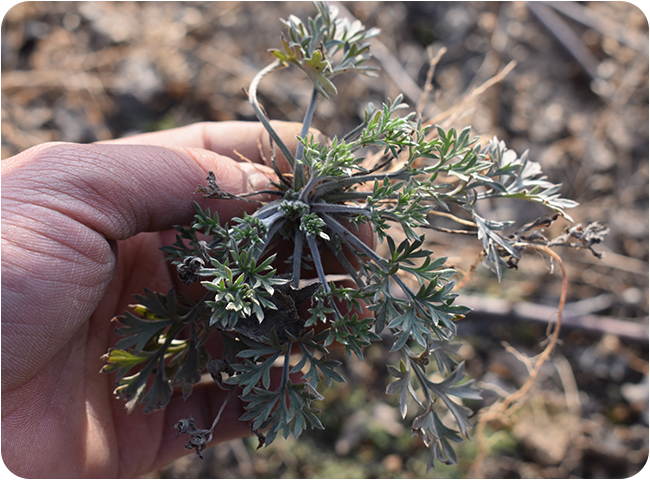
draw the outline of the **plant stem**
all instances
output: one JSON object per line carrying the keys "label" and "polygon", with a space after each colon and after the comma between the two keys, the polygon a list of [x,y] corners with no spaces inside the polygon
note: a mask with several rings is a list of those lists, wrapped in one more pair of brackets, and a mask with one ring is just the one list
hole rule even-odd
{"label": "plant stem", "polygon": [[[214,296],[209,292],[202,296],[199,302],[196,303],[186,315],[180,317],[180,319],[183,323],[187,323],[187,321],[190,321],[197,317],[199,311],[204,306],[205,302]],[[173,332],[173,336],[177,335]],[[200,270],[199,275],[200,277]]]}
{"label": "plant stem", "polygon": [[310,198],[310,195],[313,189],[318,183],[324,179],[323,177],[317,177],[315,173],[312,172],[309,179],[306,183],[301,190],[299,200],[303,202],[307,203]]}
{"label": "plant stem", "polygon": [[306,237],[314,263],[318,276],[320,280],[323,285],[323,289],[325,293],[329,293],[330,289],[324,272],[320,255],[315,238],[311,235],[307,235]]}
{"label": "plant stem", "polygon": [[212,435],[217,423],[219,421],[225,407],[233,395],[235,391],[235,387],[233,387],[228,394],[226,398],[222,404],[218,413],[212,424],[211,428],[210,429],[210,440],[212,439]]}
{"label": "plant stem", "polygon": [[323,220],[327,223],[328,227],[338,234],[345,241],[355,246],[371,259],[384,268],[386,267],[386,261],[376,253],[357,237],[349,230],[342,225],[332,217],[324,213],[322,215]]}
{"label": "plant stem", "polygon": [[283,66],[282,62],[276,60],[260,71],[253,79],[249,87],[249,100],[258,119],[263,125],[280,149],[293,169],[295,163],[293,155],[272,127],[268,118],[257,100],[257,88],[263,77],[274,70]]}
{"label": "plant stem", "polygon": [[365,129],[368,124],[368,116],[367,116],[363,123],[358,126],[344,136],[343,141],[350,143],[348,142],[350,142],[361,133],[363,129]]}
{"label": "plant stem", "polygon": [[360,289],[364,289],[366,287],[366,283],[363,282],[360,277],[358,271],[351,263],[342,252],[338,250],[331,242],[327,244],[331,252],[335,254],[336,257],[352,278]]}
{"label": "plant stem", "polygon": [[405,178],[412,175],[404,169],[400,169],[399,171],[388,173],[382,173],[358,176],[333,180],[333,181],[324,182],[315,189],[312,198],[317,198],[330,191],[339,190],[349,185],[360,184],[373,181],[382,181],[387,178],[390,179],[396,179]]}
{"label": "plant stem", "polygon": [[254,216],[259,219],[265,219],[276,214],[279,210],[279,206],[282,200],[275,200],[268,203],[259,209],[255,212]]}
{"label": "plant stem", "polygon": [[345,205],[337,205],[329,203],[311,203],[310,207],[313,212],[330,213],[342,213],[359,214],[364,215],[369,217],[373,214],[371,211],[365,208],[357,206]]}
{"label": "plant stem", "polygon": [[266,239],[263,245],[257,249],[254,257],[256,261],[266,252],[266,250],[275,237],[275,235],[281,227],[282,225],[278,220],[274,220],[271,224],[268,229]]}
{"label": "plant stem", "polygon": [[297,226],[295,230],[294,241],[293,264],[293,270],[292,268],[293,276],[293,284],[294,288],[299,289],[300,282],[300,278],[302,259],[302,255],[304,236],[303,232]]}
{"label": "plant stem", "polygon": [[429,382],[424,372],[420,366],[416,363],[414,363],[413,358],[407,355],[410,360],[410,365],[414,370],[414,372],[420,384],[421,388],[425,395],[427,403],[431,403],[432,399],[431,395],[430,390],[427,383]]}
{"label": "plant stem", "polygon": [[443,194],[447,197],[452,197],[459,193],[464,191],[467,184],[467,181],[461,181],[451,192],[445,193]]}
{"label": "plant stem", "polygon": [[[309,132],[318,96],[318,92],[314,87],[309,105],[304,118],[300,134],[300,138],[306,138]],[[304,185],[304,167],[300,165],[294,167],[294,190],[297,191]],[[296,152],[295,158],[298,162],[303,159],[304,151],[304,145],[299,142]]]}
{"label": "plant stem", "polygon": [[281,183],[288,188],[292,186],[292,185],[286,178],[280,170],[277,164],[277,158],[276,153],[274,148],[273,139],[272,135],[269,132],[269,140],[271,160],[272,166]]}
{"label": "plant stem", "polygon": [[284,357],[283,371],[282,374],[282,379],[280,385],[281,388],[284,388],[286,384],[289,380],[289,373],[290,359],[292,343],[290,340]]}

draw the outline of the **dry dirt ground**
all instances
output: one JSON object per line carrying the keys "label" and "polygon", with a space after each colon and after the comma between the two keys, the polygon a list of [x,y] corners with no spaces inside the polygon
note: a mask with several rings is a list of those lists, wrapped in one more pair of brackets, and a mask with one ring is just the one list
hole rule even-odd
{"label": "dry dirt ground", "polygon": [[[562,477],[617,478],[638,474],[648,457],[648,20],[636,6],[622,2],[343,2],[348,14],[383,30],[372,50],[382,71],[376,79],[346,74],[338,80],[339,95],[317,107],[315,126],[328,135],[342,134],[357,124],[368,102],[377,104],[402,92],[413,107],[424,97],[424,115],[431,119],[442,115],[514,60],[517,64],[505,78],[468,102],[455,116],[454,126],[472,125],[478,135],[499,137],[519,153],[528,149],[532,159],[540,162],[552,181],[564,183],[563,195],[581,202],[570,214],[577,223],[601,222],[611,228],[597,258],[587,251],[560,250],[568,271],[569,297],[562,341],[511,419],[488,426],[490,452],[480,467],[471,468],[477,452],[475,441],[459,444],[459,466],[435,469],[433,476],[464,477],[471,471],[486,477]],[[280,46],[281,19],[293,14],[305,19],[315,11],[309,2],[24,2],[7,11],[2,24],[2,159],[45,141],[90,142],[202,121],[255,120],[242,88],[272,59],[267,48]],[[345,369],[349,385],[329,389],[322,412],[327,431],[306,433],[299,441],[278,441],[258,452],[249,440],[226,443],[209,452],[203,464],[192,454],[149,477],[423,477],[426,451],[408,432],[384,394],[386,353],[377,349],[362,361],[350,360]],[[527,375],[525,366],[501,341],[530,356],[541,352],[547,323],[557,304],[562,280],[546,258],[532,252],[499,283],[487,268],[479,266],[463,289],[463,297],[477,308],[459,327],[469,370],[483,388],[485,397],[475,410],[520,387]],[[259,98],[272,118],[300,121],[308,100],[309,84],[289,68],[263,80]],[[464,274],[480,252],[478,241],[439,234],[430,238],[431,247]],[[486,206],[492,215],[526,223],[540,214],[534,207]],[[447,48],[435,67],[430,88],[424,89],[430,57]],[[549,231],[558,234],[568,223],[560,220]]]}

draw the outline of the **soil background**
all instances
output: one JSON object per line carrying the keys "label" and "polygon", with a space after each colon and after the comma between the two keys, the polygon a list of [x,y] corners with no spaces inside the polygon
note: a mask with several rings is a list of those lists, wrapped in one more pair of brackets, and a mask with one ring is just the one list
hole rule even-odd
{"label": "soil background", "polygon": [[[648,458],[648,20],[634,4],[620,2],[342,2],[340,9],[382,32],[372,50],[381,69],[376,79],[347,73],[336,80],[339,95],[317,107],[315,126],[329,136],[344,134],[359,123],[369,101],[377,105],[401,92],[413,107],[421,100],[431,56],[446,47],[421,105],[426,118],[440,116],[514,60],[516,67],[502,80],[477,97],[453,120],[458,129],[471,124],[478,135],[503,139],[509,147],[541,163],[551,182],[563,183],[563,195],[581,203],[570,212],[576,223],[600,222],[611,229],[596,257],[587,251],[560,250],[569,274],[569,297],[562,341],[509,422],[488,427],[490,452],[478,473],[488,478],[621,478],[638,474]],[[307,2],[23,2],[9,10],[2,21],[2,159],[46,141],[89,142],[190,124],[197,121],[256,120],[243,91],[258,71],[273,60],[267,49],[280,46],[281,18],[314,16],[313,6]],[[225,443],[205,453],[205,463],[191,454],[147,477],[277,477],[362,478],[466,477],[477,453],[475,440],[458,444],[459,464],[425,473],[427,449],[407,431],[411,421],[402,422],[393,401],[385,395],[387,352],[380,346],[370,349],[363,361],[352,359],[343,366],[348,384],[325,389],[322,417],[326,430],[305,432],[298,441],[277,439],[270,447],[256,450],[254,438]],[[531,357],[542,350],[547,326],[558,303],[561,281],[556,269],[541,254],[530,253],[498,283],[490,269],[479,265],[459,298],[477,309],[460,324],[461,353],[471,374],[483,389],[484,399],[471,407],[477,410],[521,386],[527,374],[525,366],[502,342]],[[291,68],[268,76],[260,85],[260,100],[271,118],[300,121],[310,93],[309,82]],[[437,233],[428,240],[437,255],[449,256],[448,264],[464,273],[480,253],[479,241]],[[497,203],[484,208],[490,216],[527,223],[543,213],[536,207]],[[559,233],[569,223],[561,219],[549,228],[549,234]]]}

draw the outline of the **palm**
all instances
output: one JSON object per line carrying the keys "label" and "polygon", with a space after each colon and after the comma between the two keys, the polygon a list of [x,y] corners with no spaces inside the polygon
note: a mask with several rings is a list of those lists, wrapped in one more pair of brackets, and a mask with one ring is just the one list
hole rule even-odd
{"label": "palm", "polygon": [[[186,453],[181,440],[175,440],[174,423],[192,414],[199,425],[209,427],[226,395],[214,385],[197,386],[187,401],[176,395],[165,409],[146,416],[140,409],[127,414],[122,401],[114,399],[112,375],[100,374],[101,357],[116,341],[111,318],[122,313],[144,287],[165,292],[177,282],[158,247],[171,243],[171,225],[189,223],[194,212],[189,195],[210,169],[218,173],[224,190],[235,193],[264,188],[269,180],[257,167],[225,158],[236,150],[255,163],[270,160],[268,137],[261,125],[254,123],[205,123],[100,145],[51,144],[38,146],[2,162],[2,457],[8,468],[23,477],[96,477],[135,476],[155,469]],[[233,397],[223,415],[213,443],[249,434],[249,426],[239,421],[241,402]],[[216,200],[212,206],[225,221],[251,208],[248,203]],[[294,150],[299,126],[279,122],[276,127]]]}
{"label": "palm", "polygon": [[[45,474],[49,476],[70,475],[71,471],[79,476],[132,476],[151,470],[181,455],[184,450],[180,441],[174,441],[173,424],[182,417],[187,417],[192,408],[187,405],[180,409],[172,402],[166,410],[147,415],[137,410],[127,415],[123,403],[113,396],[112,378],[100,373],[102,354],[114,343],[113,324],[108,323],[115,314],[123,313],[129,303],[134,303],[133,294],[141,291],[143,286],[166,292],[174,282],[163,255],[157,248],[161,245],[161,233],[143,233],[118,243],[118,257],[114,276],[92,315],[88,318],[72,321],[51,319],[38,321],[41,326],[66,324],[74,334],[43,366],[43,370],[24,384],[3,395],[3,432],[15,431],[21,435],[19,441],[11,441],[13,450],[30,459],[29,467],[34,474]],[[246,424],[236,422],[238,415],[223,420],[233,422],[230,428],[222,427],[221,437],[225,438],[246,435]],[[197,411],[208,412],[207,392],[198,390],[194,397]],[[112,272],[111,263],[106,263],[106,271]],[[80,286],[92,281],[77,280]],[[215,387],[211,397],[219,398]],[[92,278],[103,278],[101,274],[95,273]],[[51,346],[55,341],[42,340]],[[212,406],[218,408],[219,403],[216,399]],[[61,296],[50,291],[54,298]],[[194,413],[198,421],[201,413]],[[110,281],[110,273],[104,278]]]}

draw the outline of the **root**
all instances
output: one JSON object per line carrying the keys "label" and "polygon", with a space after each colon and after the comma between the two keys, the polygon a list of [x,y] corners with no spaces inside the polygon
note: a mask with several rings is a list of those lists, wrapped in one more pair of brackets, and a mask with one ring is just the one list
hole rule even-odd
{"label": "root", "polygon": [[[494,421],[507,422],[514,410],[533,385],[543,363],[547,361],[558,342],[562,319],[562,314],[565,306],[568,283],[566,271],[561,258],[547,246],[535,247],[544,251],[558,262],[562,275],[562,288],[558,310],[557,321],[554,328],[548,337],[548,342],[544,350],[537,356],[531,359],[525,364],[529,370],[529,376],[525,383],[515,392],[507,396],[502,400],[493,404],[490,408],[485,408],[480,412],[476,429],[476,437],[478,446],[476,458],[469,472],[469,478],[480,478],[483,474],[482,467],[487,451],[485,428],[488,423]],[[518,358],[525,357],[519,353]]]}

